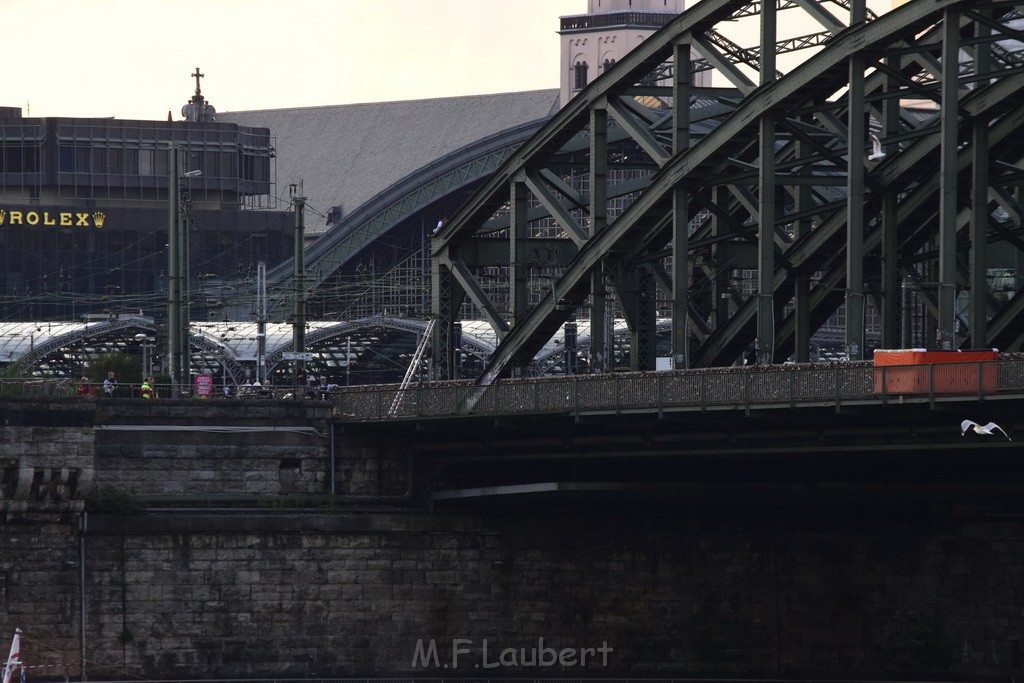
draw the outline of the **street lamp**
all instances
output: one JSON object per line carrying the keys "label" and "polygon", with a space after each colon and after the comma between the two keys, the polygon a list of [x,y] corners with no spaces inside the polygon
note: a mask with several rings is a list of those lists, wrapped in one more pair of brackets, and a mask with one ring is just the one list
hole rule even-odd
{"label": "street lamp", "polygon": [[140,343],[142,354],[142,371],[145,377],[152,375],[153,357],[153,351],[155,351],[155,337],[151,337],[144,333],[137,333],[134,338]]}
{"label": "street lamp", "polygon": [[[180,187],[182,212],[179,217],[181,229],[180,247],[181,247],[179,286],[181,291],[180,338],[181,360],[181,380],[184,390],[188,391],[191,386],[190,311],[191,296],[190,287],[190,227],[192,218],[191,211],[191,198],[187,182],[184,187]],[[198,169],[182,172],[181,177],[187,179],[198,177],[202,175],[202,171]]]}
{"label": "street lamp", "polygon": [[187,224],[190,216],[183,191],[182,179],[198,177],[203,173],[198,169],[182,172],[180,168],[180,148],[172,143],[169,147],[169,189],[168,206],[169,210],[168,233],[168,359],[171,384],[175,391],[180,391],[180,386],[187,383],[190,369],[188,289],[188,237]]}

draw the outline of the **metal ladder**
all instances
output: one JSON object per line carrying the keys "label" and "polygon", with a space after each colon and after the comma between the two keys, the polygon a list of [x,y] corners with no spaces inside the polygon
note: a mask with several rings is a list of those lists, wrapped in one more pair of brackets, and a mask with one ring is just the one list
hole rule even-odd
{"label": "metal ladder", "polygon": [[400,385],[395,398],[388,412],[388,416],[395,416],[404,399],[406,390],[410,386],[412,379],[415,375],[427,347],[430,344],[432,329],[434,325],[435,319],[431,318],[428,322],[407,369],[406,373]]}

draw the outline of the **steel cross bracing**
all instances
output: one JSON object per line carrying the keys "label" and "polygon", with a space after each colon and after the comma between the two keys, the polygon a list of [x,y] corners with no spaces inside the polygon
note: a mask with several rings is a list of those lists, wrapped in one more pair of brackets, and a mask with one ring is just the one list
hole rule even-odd
{"label": "steel cross bracing", "polygon": [[[465,298],[490,321],[501,340],[478,381],[482,386],[527,365],[560,325],[574,316],[590,315],[594,334],[590,368],[599,369],[600,323],[611,295],[633,331],[632,368],[652,369],[651,320],[673,311],[671,335],[675,367],[727,366],[752,349],[759,361],[807,360],[812,337],[829,317],[846,312],[846,357],[865,358],[867,311],[875,313],[883,346],[1020,348],[1024,339],[1024,297],[1001,296],[988,286],[990,268],[1011,268],[1018,279],[1024,258],[1020,201],[1024,139],[1015,134],[1024,115],[1023,25],[1020,3],[915,0],[874,19],[860,2],[851,2],[846,24],[814,2],[779,2],[754,15],[749,2],[704,0],[676,18],[588,86],[513,154],[458,212],[433,244],[435,349],[447,348]],[[812,55],[787,68],[780,60],[788,39],[780,35],[782,12],[801,12],[831,35]],[[571,241],[566,259],[552,265],[532,257],[531,240]],[[691,86],[693,68],[703,60],[734,87],[707,91]],[[756,17],[760,48],[733,48],[732,24]],[[487,263],[477,258],[482,233],[502,238],[508,245]],[[508,298],[488,296],[494,277],[504,278]],[[434,357],[436,377],[448,372],[443,355]],[[675,102],[689,102],[691,107],[665,109]]]}

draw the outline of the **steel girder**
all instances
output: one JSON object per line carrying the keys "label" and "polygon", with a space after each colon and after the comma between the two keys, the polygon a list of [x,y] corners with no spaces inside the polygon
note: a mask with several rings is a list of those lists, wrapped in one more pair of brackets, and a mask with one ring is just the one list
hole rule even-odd
{"label": "steel girder", "polygon": [[[479,381],[482,385],[527,364],[557,328],[588,303],[599,311],[606,291],[614,292],[638,344],[645,345],[649,289],[643,274],[650,271],[669,297],[655,309],[688,312],[687,321],[675,321],[673,358],[694,367],[730,364],[755,344],[763,362],[806,357],[808,341],[824,320],[846,306],[846,349],[852,359],[864,356],[864,312],[872,303],[880,313],[883,340],[899,340],[901,279],[916,277],[930,315],[921,345],[983,347],[998,341],[1017,346],[1024,334],[1021,296],[1002,307],[988,292],[972,291],[972,324],[960,325],[953,309],[958,290],[984,288],[987,254],[1008,246],[1019,250],[1022,142],[1014,138],[1024,96],[1019,3],[915,0],[873,20],[855,0],[847,27],[815,2],[779,3],[759,23],[762,50],[722,48],[730,23],[763,9],[737,0],[705,0],[675,19],[585,89],[515,153],[456,214],[432,246],[434,269],[461,273],[458,285],[479,309],[491,311],[500,342]],[[482,273],[460,258],[468,243],[517,197],[512,214],[524,214],[523,180],[565,175],[569,146],[582,150],[581,137],[591,141],[585,159],[571,158],[588,168],[590,193],[573,197],[553,185],[533,189],[540,205],[579,248],[526,314],[521,310],[530,263],[507,262],[509,300],[516,302],[515,313],[486,298]],[[652,94],[651,80],[673,73],[666,65],[682,45],[692,46],[736,89],[735,106],[724,108],[714,129],[682,131],[678,112],[674,127],[636,114],[634,94]],[[784,50],[775,12],[802,10],[832,35],[813,56],[787,70],[760,56]],[[607,197],[617,194],[608,170],[626,158],[640,168],[639,157],[653,169],[643,190],[619,213],[605,222]],[[699,101],[685,77],[676,77],[660,92],[663,102]],[[632,147],[606,141],[605,112],[631,137]],[[754,289],[726,288],[738,273],[760,269]],[[634,348],[633,359],[646,359],[647,351]],[[760,71],[760,86],[751,82],[753,68]],[[523,226],[508,234],[522,241]],[[449,296],[435,292],[435,303]]]}

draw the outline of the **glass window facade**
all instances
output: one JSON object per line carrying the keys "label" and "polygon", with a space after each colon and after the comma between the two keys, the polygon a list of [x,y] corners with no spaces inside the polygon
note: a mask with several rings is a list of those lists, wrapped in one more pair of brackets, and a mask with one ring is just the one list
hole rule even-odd
{"label": "glass window facade", "polygon": [[278,210],[274,196],[273,140],[268,129],[218,123],[123,121],[103,119],[31,119],[0,116],[0,321],[33,320],[74,320],[85,314],[126,312],[161,319],[166,315],[171,144],[179,148],[181,171],[201,170],[201,176],[182,178],[179,185],[189,207],[188,250],[189,287],[195,319],[213,319],[225,304],[226,286],[211,284],[251,273],[261,260],[270,268],[292,257],[294,217],[290,211]]}

